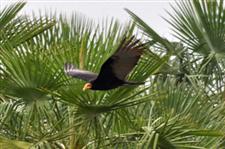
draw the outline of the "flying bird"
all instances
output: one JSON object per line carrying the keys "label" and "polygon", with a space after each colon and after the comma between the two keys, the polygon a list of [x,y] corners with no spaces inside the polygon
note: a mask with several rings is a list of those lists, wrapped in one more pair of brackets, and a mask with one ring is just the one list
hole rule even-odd
{"label": "flying bird", "polygon": [[84,91],[88,89],[95,90],[108,90],[116,88],[121,86],[128,85],[139,85],[144,83],[142,82],[137,82],[127,81],[126,78],[127,76],[135,66],[143,53],[143,52],[145,48],[145,44],[141,44],[139,40],[133,38],[135,37],[133,35],[128,41],[127,38],[124,38],[117,49],[114,54],[105,61],[101,67],[99,74],[94,73],[89,71],[77,69],[72,65],[74,64],[66,63],[64,66],[64,70],[66,74],[75,78],[81,79],[88,82],[83,86],[83,91]]}

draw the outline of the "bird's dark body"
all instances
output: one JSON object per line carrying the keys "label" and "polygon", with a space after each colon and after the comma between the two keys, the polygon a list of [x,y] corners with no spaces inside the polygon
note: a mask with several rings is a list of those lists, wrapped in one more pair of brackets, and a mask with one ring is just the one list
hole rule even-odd
{"label": "bird's dark body", "polygon": [[124,83],[125,82],[116,78],[112,79],[111,78],[109,82],[109,80],[107,81],[102,80],[98,80],[90,82],[91,84],[92,82],[92,88],[90,89],[95,90],[108,90],[116,88],[123,85]]}
{"label": "bird's dark body", "polygon": [[113,58],[109,58],[102,66],[100,73],[97,78],[89,82],[92,84],[92,88],[90,89],[95,90],[108,90],[116,88],[123,85],[124,84],[126,83],[115,76],[113,72],[111,67],[113,63]]}

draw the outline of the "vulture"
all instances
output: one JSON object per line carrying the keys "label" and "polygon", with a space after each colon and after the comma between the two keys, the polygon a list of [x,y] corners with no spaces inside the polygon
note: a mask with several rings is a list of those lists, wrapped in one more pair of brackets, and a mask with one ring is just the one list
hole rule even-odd
{"label": "vulture", "polygon": [[86,89],[97,90],[108,90],[116,88],[121,86],[128,85],[139,85],[145,83],[143,82],[137,82],[127,81],[126,78],[129,73],[130,73],[137,63],[142,55],[145,48],[145,44],[141,44],[139,40],[133,38],[135,37],[133,35],[130,39],[124,38],[117,49],[116,50],[113,55],[106,60],[101,67],[99,74],[94,73],[89,71],[77,69],[72,65],[74,64],[66,63],[65,62],[64,68],[64,72],[68,75],[75,78],[81,79],[87,82],[83,87],[83,91],[88,90]]}

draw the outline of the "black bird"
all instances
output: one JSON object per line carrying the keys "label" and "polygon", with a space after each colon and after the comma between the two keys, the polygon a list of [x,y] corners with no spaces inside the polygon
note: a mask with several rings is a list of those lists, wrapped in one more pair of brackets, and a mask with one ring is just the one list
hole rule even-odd
{"label": "black bird", "polygon": [[144,83],[142,82],[134,82],[128,81],[127,82],[126,77],[131,71],[135,66],[140,58],[145,48],[144,44],[140,44],[139,40],[134,39],[133,35],[129,40],[123,39],[119,46],[113,55],[106,60],[102,66],[99,74],[98,74],[88,71],[77,69],[71,64],[67,63],[65,64],[64,69],[65,73],[70,76],[84,80],[88,82],[84,85],[83,90],[84,92],[86,89],[99,90],[108,90],[116,88],[120,86],[127,85],[139,85]]}

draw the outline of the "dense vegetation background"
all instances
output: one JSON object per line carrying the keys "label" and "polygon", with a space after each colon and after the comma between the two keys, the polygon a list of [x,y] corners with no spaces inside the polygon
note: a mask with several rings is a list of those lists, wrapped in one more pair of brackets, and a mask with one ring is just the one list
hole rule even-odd
{"label": "dense vegetation background", "polygon": [[[173,7],[174,13],[165,19],[171,26],[174,36],[180,42],[174,42],[163,38],[135,14],[130,11],[126,10],[130,15],[134,23],[122,24],[114,20],[104,22],[102,27],[83,16],[73,15],[68,19],[59,14],[34,17],[17,15],[26,3],[20,2],[10,5],[0,11],[0,149],[55,148],[62,149],[117,148],[134,149],[138,148],[147,149],[180,149],[184,148],[191,149],[221,149],[225,148],[224,134],[225,130],[225,100],[224,83],[225,53],[225,9],[223,0],[190,0],[176,3]],[[131,80],[146,81],[146,84],[138,87],[126,87],[108,91],[82,91],[83,81],[72,79],[64,74],[63,67],[65,62],[74,63],[79,68],[98,72],[102,64],[114,51],[123,37],[142,34],[142,41],[149,42],[148,48],[135,69],[128,78]]]}

